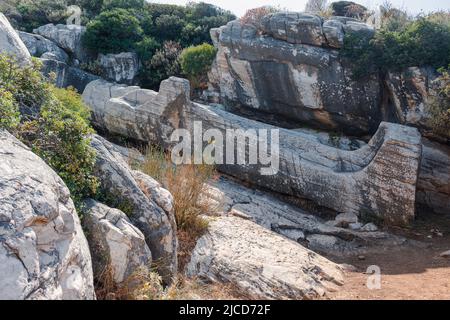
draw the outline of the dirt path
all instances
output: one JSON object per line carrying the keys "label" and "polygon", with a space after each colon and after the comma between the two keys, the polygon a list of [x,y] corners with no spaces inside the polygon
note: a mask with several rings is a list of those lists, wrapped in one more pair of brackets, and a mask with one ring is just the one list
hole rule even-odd
{"label": "dirt path", "polygon": [[[372,300],[427,299],[450,299],[450,259],[440,257],[441,253],[450,249],[450,220],[437,217],[417,222],[411,230],[396,230],[396,233],[427,243],[427,247],[423,249],[407,248],[381,254],[368,255],[361,261],[356,257],[349,260],[341,261],[357,267],[356,271],[347,272],[345,284],[340,290],[329,295],[329,299]],[[381,289],[375,290],[368,289],[367,284],[368,276],[366,272],[368,267],[374,265],[379,266],[381,270]]]}

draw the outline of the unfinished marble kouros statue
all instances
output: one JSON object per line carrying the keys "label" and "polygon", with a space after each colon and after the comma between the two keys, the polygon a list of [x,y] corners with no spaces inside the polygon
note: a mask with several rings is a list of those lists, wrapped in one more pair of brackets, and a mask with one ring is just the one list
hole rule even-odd
{"label": "unfinished marble kouros statue", "polygon": [[[308,134],[280,128],[245,118],[214,107],[195,103],[190,100],[190,88],[188,80],[172,77],[161,83],[160,92],[110,83],[102,80],[92,81],[83,93],[83,99],[92,110],[94,123],[99,127],[110,132],[143,141],[156,143],[170,150],[177,142],[172,141],[171,136],[175,129],[185,129],[194,135],[194,124],[201,122],[202,135],[208,129],[216,129],[225,136],[228,129],[243,129],[237,133],[237,141],[246,141],[248,129],[261,130],[279,130],[279,143],[276,147],[269,142],[268,149],[278,153],[279,166],[273,175],[261,175],[262,165],[236,164],[217,165],[220,171],[258,186],[288,195],[309,199],[319,205],[341,212],[351,212],[367,218],[377,218],[391,224],[406,225],[414,218],[416,187],[421,154],[421,136],[416,128],[383,122],[376,133],[367,145],[355,151],[348,151],[335,148],[322,144]],[[248,156],[248,150],[244,144],[245,152]]]}

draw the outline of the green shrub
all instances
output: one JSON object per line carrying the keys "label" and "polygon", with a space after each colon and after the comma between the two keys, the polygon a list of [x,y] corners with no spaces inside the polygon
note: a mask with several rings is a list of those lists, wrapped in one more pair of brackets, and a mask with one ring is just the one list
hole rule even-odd
{"label": "green shrub", "polygon": [[180,61],[181,67],[183,74],[187,76],[191,82],[194,88],[202,85],[202,83],[206,80],[208,72],[215,57],[216,53],[216,49],[210,44],[204,43],[204,44],[197,46],[184,49],[180,56]]}
{"label": "green shrub", "polygon": [[67,0],[38,0],[32,1],[22,0],[17,2],[16,8],[21,17],[19,28],[28,32],[31,32],[35,28],[50,23],[61,23],[68,17],[67,12]]}
{"label": "green shrub", "polygon": [[404,31],[396,32],[384,30],[378,31],[372,39],[352,33],[346,34],[344,42],[344,46],[341,51],[341,56],[350,61],[356,78],[362,77],[376,72],[399,71],[407,67],[418,66],[431,66],[437,69],[448,66],[450,62],[450,27],[446,25],[433,22],[422,18],[408,25]]}
{"label": "green shrub", "polygon": [[88,24],[86,31],[83,36],[83,42],[86,47],[94,52],[107,53],[118,53],[133,50],[138,42],[142,40],[143,32],[138,19],[130,12],[124,9],[114,9],[112,10],[103,12]]}
{"label": "green shrub", "polygon": [[[81,98],[73,89],[59,89],[48,83],[39,71],[40,64],[35,63],[31,66],[20,68],[14,60],[0,54],[0,100],[1,126],[6,128],[46,161],[66,183],[75,202],[79,203],[82,198],[94,195],[98,184],[93,172],[95,161],[95,152],[90,146],[88,137],[93,131],[89,124],[89,112],[86,106],[82,103]],[[18,109],[21,109],[21,122],[19,123]]]}
{"label": "green shrub", "polygon": [[168,41],[163,44],[162,48],[157,50],[150,60],[143,61],[143,67],[140,73],[141,81],[142,86],[158,90],[161,81],[171,76],[179,76],[181,73],[179,61],[179,56],[182,51],[181,45],[178,42]]}
{"label": "green shrub", "polygon": [[46,90],[48,85],[43,79],[39,71],[41,67],[41,64],[38,60],[34,59],[32,65],[21,68],[18,67],[14,58],[4,55],[0,55],[0,87],[6,92],[10,92],[20,108],[21,113],[26,116],[33,116],[39,113],[40,107],[46,100],[47,98]]}
{"label": "green shrub", "polygon": [[17,127],[20,121],[20,114],[17,103],[15,101],[11,92],[6,91],[0,87],[0,129],[13,130]]}

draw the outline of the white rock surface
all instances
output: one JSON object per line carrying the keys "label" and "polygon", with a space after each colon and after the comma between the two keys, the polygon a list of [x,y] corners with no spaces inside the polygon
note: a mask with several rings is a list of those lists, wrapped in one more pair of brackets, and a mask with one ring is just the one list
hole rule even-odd
{"label": "white rock surface", "polygon": [[115,284],[121,284],[129,279],[132,275],[141,270],[150,270],[152,261],[151,252],[146,243],[145,238],[140,230],[133,226],[126,214],[119,210],[111,208],[94,200],[87,200],[85,203],[85,212],[83,222],[92,256],[95,277],[101,281],[102,275],[109,271]]}
{"label": "white rock surface", "polygon": [[70,299],[94,299],[93,276],[90,252],[68,189],[58,175],[37,156],[7,132],[0,130],[0,299]]}
{"label": "white rock surface", "polygon": [[25,45],[22,41],[17,33],[13,28],[6,17],[0,11],[0,53],[7,54],[15,57],[20,65],[25,65],[31,63],[31,56],[28,50]]}
{"label": "white rock surface", "polygon": [[276,234],[250,221],[235,217],[221,217],[213,219],[210,223],[208,233],[199,240],[187,269],[188,276],[201,278],[215,282],[230,282],[255,298],[270,299],[311,299],[324,296],[329,290],[334,290],[337,286],[343,284],[343,275],[340,267],[334,263],[305,248],[299,244]]}
{"label": "white rock surface", "polygon": [[[118,202],[127,204],[129,208],[130,212],[128,212],[131,222],[144,234],[147,244],[151,250],[153,259],[158,266],[158,271],[166,283],[170,283],[177,270],[177,246],[176,225],[173,211],[167,211],[163,208],[169,209],[172,208],[169,203],[172,199],[167,192],[160,191],[148,192],[152,187],[152,182],[150,177],[144,179],[142,175],[136,175],[113,145],[104,139],[98,136],[94,136],[90,145],[97,151],[97,159],[95,169],[95,173],[101,183],[101,188],[107,192],[109,197],[116,198]],[[165,199],[156,199],[160,196],[168,197]],[[158,203],[162,203],[161,207]]]}
{"label": "white rock surface", "polygon": [[82,34],[86,31],[86,27],[82,26],[74,25],[66,25],[60,24],[56,25],[52,24],[48,24],[33,30],[33,33],[40,35],[54,42],[60,47],[68,52],[73,54],[75,58],[82,62],[86,61],[88,57],[88,54],[84,48],[83,50],[82,39]]}
{"label": "white rock surface", "polygon": [[128,52],[124,52],[117,54],[106,54],[108,55],[99,54],[98,61],[103,70],[103,75],[106,79],[120,83],[132,84],[139,71],[139,62],[138,57],[136,53]]}

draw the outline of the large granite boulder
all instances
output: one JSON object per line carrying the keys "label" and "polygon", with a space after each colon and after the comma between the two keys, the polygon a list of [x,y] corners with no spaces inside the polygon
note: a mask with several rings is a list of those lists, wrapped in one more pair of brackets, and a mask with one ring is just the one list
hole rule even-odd
{"label": "large granite boulder", "polygon": [[86,27],[77,25],[48,24],[33,30],[33,33],[40,35],[54,42],[60,47],[74,56],[72,57],[76,59],[80,62],[87,62],[91,57],[82,44],[82,34],[86,31]]}
{"label": "large granite boulder", "polygon": [[139,71],[139,61],[136,53],[128,52],[125,52],[117,54],[106,54],[108,55],[99,54],[98,60],[100,66],[103,70],[103,77],[110,81],[114,81],[118,83],[132,84]]}
{"label": "large granite boulder", "polygon": [[94,299],[93,275],[90,252],[68,189],[58,175],[37,156],[21,143],[5,131],[0,131],[0,275],[0,299],[69,299]]}
{"label": "large granite boulder", "polygon": [[67,53],[52,41],[49,40],[39,35],[19,31],[19,35],[26,46],[32,56],[39,57],[47,53],[51,53],[55,56],[56,60],[67,63],[69,61],[69,57]]}
{"label": "large granite boulder", "polygon": [[267,299],[312,299],[322,297],[328,292],[343,284],[343,273],[339,266],[296,243],[272,232],[250,221],[235,217],[221,217],[210,220],[207,234],[199,240],[193,252],[186,272],[188,276],[220,283],[231,283],[247,294],[254,298]]}
{"label": "large granite boulder", "polygon": [[13,28],[6,17],[0,11],[0,53],[10,55],[15,57],[20,65],[25,65],[31,63],[31,57],[25,45],[22,41],[17,33]]}
{"label": "large granite boulder", "polygon": [[[133,276],[138,272],[147,270],[150,271],[152,260],[151,252],[146,243],[145,238],[140,230],[133,226],[126,214],[119,210],[111,208],[94,200],[87,200],[84,204],[84,213],[83,226],[85,230],[92,256],[94,275],[98,281],[113,280],[116,285],[120,285],[127,282]],[[110,276],[111,280],[102,278]]]}
{"label": "large granite boulder", "polygon": [[41,59],[40,59],[43,65],[41,71],[44,75],[48,77],[52,74],[56,75],[54,81],[56,86],[61,88],[65,88],[71,86],[75,88],[78,92],[82,93],[87,85],[91,82],[100,79],[100,77],[89,73],[82,70],[78,68],[70,66],[66,63],[57,60],[57,57],[51,56],[44,54]]}
{"label": "large granite boulder", "polygon": [[[151,187],[146,186],[146,180],[141,175],[137,176],[124,160],[120,152],[116,150],[114,146],[104,139],[98,136],[94,136],[90,145],[97,151],[97,160],[95,168],[95,174],[99,179],[101,184],[101,188],[107,199],[114,199],[118,204],[127,207],[130,220],[143,234],[152,254],[153,260],[158,267],[158,271],[166,283],[170,283],[177,270],[177,246],[176,225],[173,211],[170,210],[173,206],[163,204],[172,201],[168,194],[148,192]],[[167,199],[155,199],[164,195]],[[158,203],[162,203],[161,207]]]}
{"label": "large granite boulder", "polygon": [[[354,21],[355,27],[347,27],[351,22],[332,20],[322,27],[321,20],[313,15],[310,20],[319,25],[313,36],[309,29],[298,29],[298,38],[309,37],[321,40],[313,41],[293,41],[276,36],[259,36],[253,26],[243,25],[238,21],[231,22],[212,33],[218,33],[218,53],[209,76],[211,90],[219,94],[221,103],[231,109],[236,109],[249,113],[267,113],[298,124],[303,123],[328,129],[341,129],[350,134],[361,134],[374,133],[382,119],[382,114],[379,110],[382,88],[378,76],[374,75],[363,80],[354,80],[351,66],[340,58],[339,51],[332,48],[342,46],[346,28],[356,28],[363,24]],[[285,19],[287,24],[291,19],[289,14],[273,16],[278,20]],[[366,32],[366,28],[356,32]]]}

